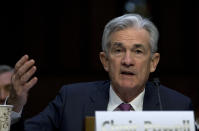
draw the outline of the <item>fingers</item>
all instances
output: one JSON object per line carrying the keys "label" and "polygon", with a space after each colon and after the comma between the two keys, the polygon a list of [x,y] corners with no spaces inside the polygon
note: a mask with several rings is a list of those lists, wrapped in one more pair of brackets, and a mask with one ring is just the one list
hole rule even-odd
{"label": "fingers", "polygon": [[27,55],[23,55],[25,56],[21,57],[21,59],[17,62],[15,66],[15,70],[18,70],[29,58],[29,56]]}
{"label": "fingers", "polygon": [[24,55],[16,64],[15,66],[15,70],[11,79],[13,84],[21,85],[21,86],[27,82],[32,76],[35,72],[36,70],[36,66],[34,66],[35,62],[32,58],[30,61],[28,55]]}
{"label": "fingers", "polygon": [[12,98],[16,98],[20,96],[23,96],[23,102],[19,102],[25,104],[27,99],[28,91],[36,84],[38,80],[37,77],[31,78],[33,76],[37,69],[36,70],[36,66],[34,66],[35,62],[32,58],[30,61],[28,55],[24,55],[16,64],[15,66],[15,70],[11,78],[12,86],[12,92],[14,93],[10,94],[14,97]]}
{"label": "fingers", "polygon": [[29,71],[31,67],[35,64],[35,61],[34,60],[30,60],[26,61],[22,66],[21,64],[21,68],[20,66],[16,74],[19,78],[20,77],[24,74]]}
{"label": "fingers", "polygon": [[32,75],[36,72],[36,66],[34,66],[25,73],[21,76],[21,82],[24,83],[30,79]]}
{"label": "fingers", "polygon": [[39,78],[35,77],[33,78],[28,82],[25,84],[26,90],[27,92],[37,83],[38,79]]}

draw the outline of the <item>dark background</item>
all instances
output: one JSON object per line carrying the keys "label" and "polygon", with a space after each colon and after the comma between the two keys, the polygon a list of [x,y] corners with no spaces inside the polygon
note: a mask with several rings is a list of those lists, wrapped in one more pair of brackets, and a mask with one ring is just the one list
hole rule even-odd
{"label": "dark background", "polygon": [[[126,1],[124,0],[63,0],[56,1],[42,0],[29,0],[27,1],[0,1],[0,8],[1,15],[0,22],[0,64],[7,64],[13,66],[22,55],[27,54],[36,61],[36,65],[38,69],[36,75],[39,79],[38,83],[30,92],[28,103],[26,107],[26,112],[28,117],[36,114],[42,110],[56,95],[62,85],[77,82],[100,80],[104,80],[108,78],[106,73],[103,69],[98,56],[101,49],[101,38],[104,26],[111,19],[125,13],[124,5]],[[159,49],[161,56],[161,60],[157,70],[154,75],[160,77],[161,83],[186,95],[191,98],[195,107],[195,110],[199,110],[199,90],[197,82],[199,79],[199,30],[199,4],[197,0],[181,1],[182,0],[160,1],[147,0],[145,3],[147,8],[147,14],[152,21],[156,24],[160,32]]]}

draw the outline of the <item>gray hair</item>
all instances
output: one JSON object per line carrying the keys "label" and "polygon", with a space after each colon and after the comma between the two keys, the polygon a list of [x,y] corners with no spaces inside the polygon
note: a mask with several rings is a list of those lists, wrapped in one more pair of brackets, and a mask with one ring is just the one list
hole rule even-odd
{"label": "gray hair", "polygon": [[13,71],[13,68],[11,66],[5,65],[0,65],[0,74],[4,73],[5,72],[9,72]]}
{"label": "gray hair", "polygon": [[125,29],[131,27],[143,28],[144,29],[149,33],[150,37],[150,42],[151,50],[152,54],[156,52],[157,52],[158,48],[158,43],[159,33],[155,25],[149,20],[137,14],[125,14],[125,15],[118,17],[115,18],[108,22],[104,29],[103,35],[102,38],[102,49],[107,55],[109,46],[110,43],[110,39],[109,38],[112,33]]}

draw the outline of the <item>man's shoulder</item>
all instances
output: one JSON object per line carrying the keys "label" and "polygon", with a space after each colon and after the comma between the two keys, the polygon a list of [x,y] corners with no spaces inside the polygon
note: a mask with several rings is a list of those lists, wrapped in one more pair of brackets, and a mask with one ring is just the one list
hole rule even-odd
{"label": "man's shoulder", "polygon": [[105,86],[110,82],[108,81],[93,81],[89,82],[81,82],[69,84],[63,86],[63,88],[70,88],[74,89],[75,88],[79,88],[77,89],[82,88],[82,89],[85,88],[83,89],[87,88],[100,87],[98,86],[102,87],[100,86]]}
{"label": "man's shoulder", "polygon": [[169,96],[169,98],[167,99],[175,97],[177,99],[183,99],[188,101],[189,99],[190,101],[190,98],[179,92],[173,89],[167,87],[163,85],[160,85],[160,91],[162,95],[166,97]]}
{"label": "man's shoulder", "polygon": [[[171,107],[175,107],[177,108],[176,109],[180,109],[184,110],[188,109],[188,110],[192,109],[191,110],[193,109],[191,99],[187,96],[186,96],[183,94],[175,90],[169,88],[165,86],[161,85],[160,88],[160,93],[161,99],[165,102],[165,106],[166,104],[168,108],[170,104],[171,105],[173,106]],[[174,109],[175,109],[175,108],[172,108]]]}
{"label": "man's shoulder", "polygon": [[65,91],[72,93],[82,92],[81,93],[91,92],[99,90],[103,90],[108,87],[109,87],[110,83],[107,79],[106,81],[98,81],[86,82],[82,82],[70,84],[64,85],[61,90],[62,91],[67,92]]}
{"label": "man's shoulder", "polygon": [[166,86],[161,84],[157,85],[156,85],[152,82],[148,82],[147,84],[148,90],[156,91],[158,94],[159,92],[162,97],[167,97],[167,99],[171,99],[169,98],[174,99],[172,98],[180,99],[184,99],[189,100],[190,98],[179,92]]}
{"label": "man's shoulder", "polygon": [[146,90],[148,95],[154,98],[159,99],[158,101],[161,101],[162,105],[165,110],[189,110],[193,108],[192,105],[191,99],[183,94],[173,89],[167,87],[163,85],[157,85],[159,86],[152,84],[154,83],[150,83],[149,85],[148,83],[148,88]]}
{"label": "man's shoulder", "polygon": [[96,81],[92,82],[86,82],[76,83],[72,84],[64,85],[59,92],[60,95],[65,102],[63,103],[68,103],[72,102],[77,104],[71,104],[74,105],[79,104],[77,105],[87,104],[91,99],[89,98],[94,98],[92,97],[98,98],[106,95],[108,91],[109,83],[108,81]]}

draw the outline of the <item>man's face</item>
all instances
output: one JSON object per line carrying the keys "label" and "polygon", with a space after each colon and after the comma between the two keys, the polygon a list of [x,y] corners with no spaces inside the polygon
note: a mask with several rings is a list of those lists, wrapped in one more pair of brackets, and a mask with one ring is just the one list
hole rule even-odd
{"label": "man's face", "polygon": [[9,94],[9,90],[11,83],[11,78],[12,72],[7,72],[0,74],[0,104],[3,104],[6,98]]}
{"label": "man's face", "polygon": [[150,72],[154,72],[159,61],[159,53],[155,53],[152,57],[151,52],[151,48],[149,43],[150,39],[149,34],[146,30],[142,29],[132,28],[128,28],[123,30],[122,30],[112,33],[110,37],[110,45],[109,47],[108,56],[103,52],[100,53],[100,58],[106,71],[108,72],[111,80],[111,83],[116,92],[133,90],[139,92],[145,88],[145,84],[147,81],[149,77]]}

